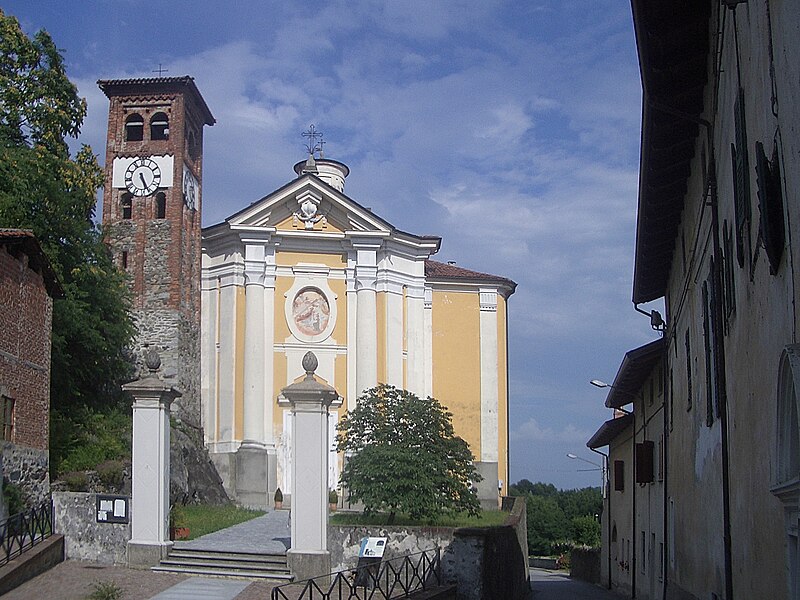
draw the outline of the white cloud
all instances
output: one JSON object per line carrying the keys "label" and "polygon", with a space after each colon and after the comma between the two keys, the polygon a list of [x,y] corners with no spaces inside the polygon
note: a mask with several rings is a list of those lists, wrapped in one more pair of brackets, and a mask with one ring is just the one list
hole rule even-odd
{"label": "white cloud", "polygon": [[511,430],[510,435],[512,441],[516,442],[525,441],[548,442],[555,442],[575,444],[579,444],[583,446],[590,436],[591,432],[582,429],[571,423],[557,429],[555,428],[541,425],[535,418],[530,418],[517,427]]}

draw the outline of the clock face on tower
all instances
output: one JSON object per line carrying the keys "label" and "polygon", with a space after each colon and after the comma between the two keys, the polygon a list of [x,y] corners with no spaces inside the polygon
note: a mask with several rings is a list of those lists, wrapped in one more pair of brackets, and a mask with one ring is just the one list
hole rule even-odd
{"label": "clock face on tower", "polygon": [[161,171],[157,163],[150,158],[136,158],[128,167],[125,172],[125,185],[129,192],[135,196],[144,196],[152,194],[159,187],[161,180]]}

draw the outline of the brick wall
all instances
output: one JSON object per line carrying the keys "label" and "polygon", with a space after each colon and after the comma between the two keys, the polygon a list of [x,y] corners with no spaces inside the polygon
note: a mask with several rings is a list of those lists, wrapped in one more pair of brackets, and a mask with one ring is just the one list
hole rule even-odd
{"label": "brick wall", "polygon": [[49,396],[52,302],[41,276],[28,267],[27,255],[11,256],[5,246],[0,245],[0,386],[4,395],[14,399],[14,425],[10,441],[16,444],[42,450],[48,449],[49,423]]}

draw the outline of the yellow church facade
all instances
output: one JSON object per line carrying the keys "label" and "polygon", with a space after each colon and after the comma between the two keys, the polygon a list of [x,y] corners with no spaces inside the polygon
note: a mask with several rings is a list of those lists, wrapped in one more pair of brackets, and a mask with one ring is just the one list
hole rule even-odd
{"label": "yellow church facade", "polygon": [[[508,412],[507,301],[516,288],[514,281],[431,260],[442,244],[440,237],[412,235],[396,228],[343,193],[349,170],[344,163],[312,156],[294,166],[297,178],[202,233],[201,370],[202,419],[206,444],[229,493],[244,505],[268,507],[276,488],[291,489],[291,413],[276,404],[281,389],[302,376],[301,357],[311,349],[320,360],[316,374],[337,389],[345,403],[330,415],[331,444],[340,413],[354,406],[361,392],[384,382],[420,395],[436,397],[453,415],[455,431],[468,442],[483,481],[476,485],[483,505],[494,507],[508,486]],[[331,451],[329,487],[336,488],[342,459]]]}

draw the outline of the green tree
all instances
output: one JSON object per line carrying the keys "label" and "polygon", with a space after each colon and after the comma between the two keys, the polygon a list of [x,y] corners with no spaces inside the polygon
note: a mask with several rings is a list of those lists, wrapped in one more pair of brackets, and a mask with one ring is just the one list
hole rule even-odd
{"label": "green tree", "polygon": [[341,419],[337,428],[337,449],[348,456],[340,481],[347,488],[351,501],[362,501],[366,512],[389,512],[389,524],[393,523],[397,513],[402,512],[415,519],[433,519],[440,515],[465,511],[471,514],[479,514],[480,506],[472,484],[482,479],[472,463],[473,457],[466,442],[455,435],[450,414],[434,398],[421,399],[410,392],[384,384],[363,393],[354,408]]}
{"label": "green tree", "polygon": [[570,523],[555,499],[551,497],[528,495],[526,499],[528,538],[529,553],[536,555],[548,555],[552,553],[554,544],[562,542],[570,537]]}
{"label": "green tree", "polygon": [[582,515],[571,518],[571,538],[576,544],[592,547],[600,547],[601,535],[600,524],[594,516],[588,515]]}
{"label": "green tree", "polygon": [[35,233],[63,287],[64,297],[54,300],[51,394],[52,408],[67,415],[78,406],[106,407],[120,400],[119,382],[130,374],[124,351],[135,331],[128,312],[129,302],[124,276],[114,265],[93,222],[97,190],[102,182],[102,172],[90,148],[84,145],[72,158],[66,138],[78,136],[86,111],[86,104],[66,75],[62,58],[49,34],[41,30],[30,39],[21,29],[17,20],[0,11],[0,227],[28,228]]}

